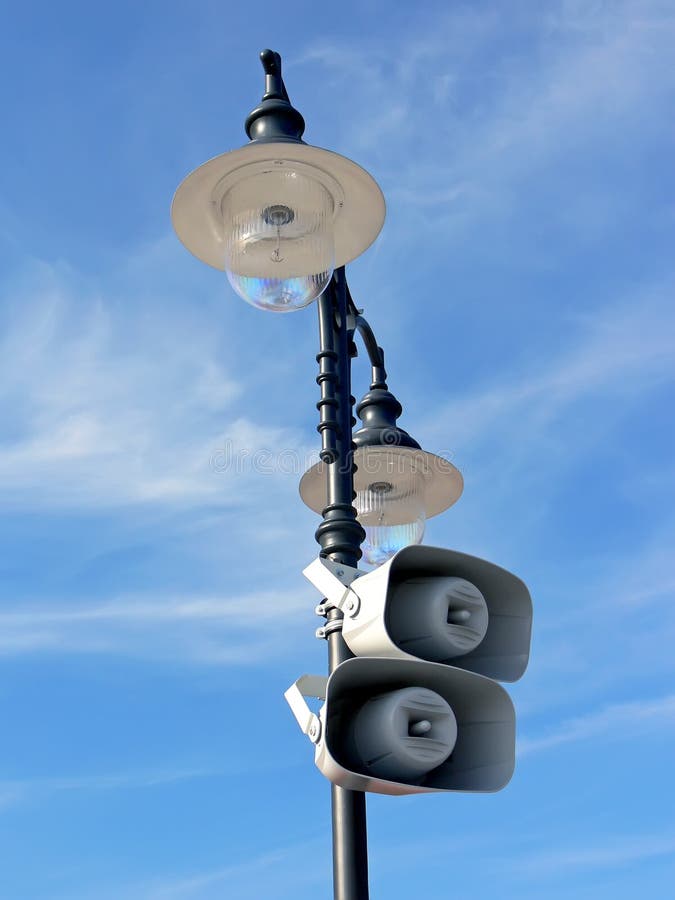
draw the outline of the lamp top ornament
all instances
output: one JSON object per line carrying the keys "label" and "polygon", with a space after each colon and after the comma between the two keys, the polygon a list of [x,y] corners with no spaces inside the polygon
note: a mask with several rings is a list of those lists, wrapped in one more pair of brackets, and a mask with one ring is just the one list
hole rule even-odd
{"label": "lamp top ornament", "polygon": [[265,74],[265,91],[260,104],[248,116],[245,123],[246,134],[252,142],[282,142],[303,143],[302,138],[305,127],[304,117],[292,106],[283,79],[280,53],[266,49],[259,54]]}
{"label": "lamp top ornament", "polygon": [[396,421],[402,412],[402,407],[399,401],[385,386],[374,386],[362,399],[357,407],[357,413],[363,424],[361,428],[353,434],[353,442],[356,448],[377,446],[404,447],[420,450],[420,444],[398,425]]}
{"label": "lamp top ornament", "polygon": [[[375,240],[385,221],[385,202],[381,189],[369,173],[349,159],[337,153],[310,145],[302,140],[305,124],[302,115],[291,105],[281,72],[281,56],[267,48],[259,54],[265,74],[265,91],[260,104],[246,117],[245,128],[250,141],[244,146],[213,158],[189,174],[178,187],[172,203],[172,222],[179,239],[194,256],[217,269],[228,270],[226,255],[236,230],[243,233],[240,223],[245,215],[268,226],[287,225],[299,232],[303,218],[318,216],[307,197],[326,197],[325,212],[334,250],[332,264],[335,269],[360,256]],[[279,205],[294,209],[291,193],[295,189],[302,213],[285,219],[270,218],[269,212]],[[292,272],[284,278],[313,274],[326,267],[322,260],[303,257],[304,271]],[[268,272],[246,272],[240,274],[268,278]],[[275,196],[283,193],[282,201]]]}

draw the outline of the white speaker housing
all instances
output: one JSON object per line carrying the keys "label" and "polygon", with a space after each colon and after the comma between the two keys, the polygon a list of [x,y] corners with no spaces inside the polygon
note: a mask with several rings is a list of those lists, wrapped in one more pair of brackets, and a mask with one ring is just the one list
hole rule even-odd
{"label": "white speaker housing", "polygon": [[[361,657],[350,659],[340,664],[328,679],[325,690],[325,701],[317,719],[307,710],[304,719],[297,711],[298,686],[303,680],[314,683],[314,690],[305,691],[306,695],[316,695],[316,685],[321,679],[306,676],[289,689],[286,696],[304,730],[315,743],[315,762],[320,771],[332,782],[348,789],[391,795],[400,795],[446,791],[492,792],[502,789],[511,778],[515,763],[515,715],[512,702],[502,687],[490,679],[442,664],[408,660]],[[359,755],[354,738],[354,726],[358,713],[366,701],[381,694],[412,686],[427,689],[441,696],[451,708],[457,723],[457,737],[452,753],[442,764],[416,779],[389,780],[375,776]]]}
{"label": "white speaker housing", "polygon": [[[532,603],[528,589],[518,577],[493,563],[459,552],[426,546],[410,546],[401,550],[389,561],[373,571],[362,575],[352,568],[350,577],[338,577],[334,565],[318,559],[303,572],[329,601],[342,607],[345,614],[342,634],[352,653],[358,656],[417,660],[424,657],[421,652],[411,654],[392,635],[390,628],[397,603],[425,603],[424,591],[418,589],[413,602],[409,590],[396,591],[399,586],[416,579],[429,582],[434,578],[461,578],[475,585],[484,598],[488,613],[487,632],[478,645],[469,652],[443,661],[447,664],[505,682],[517,681],[528,665],[532,620]],[[420,644],[415,641],[409,648],[419,650]],[[433,593],[430,589],[426,603],[431,603]],[[405,619],[415,620],[406,612]]]}

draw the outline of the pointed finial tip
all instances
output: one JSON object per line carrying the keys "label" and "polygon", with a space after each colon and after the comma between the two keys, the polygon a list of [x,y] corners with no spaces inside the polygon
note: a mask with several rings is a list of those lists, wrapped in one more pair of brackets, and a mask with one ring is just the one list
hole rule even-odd
{"label": "pointed finial tip", "polygon": [[281,59],[278,53],[270,49],[265,49],[260,52],[260,57],[264,70],[266,74],[278,74],[281,67]]}

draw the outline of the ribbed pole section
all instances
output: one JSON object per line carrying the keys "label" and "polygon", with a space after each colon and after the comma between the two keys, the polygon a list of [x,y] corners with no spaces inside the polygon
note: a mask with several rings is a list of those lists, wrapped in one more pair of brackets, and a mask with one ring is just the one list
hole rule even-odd
{"label": "ribbed pole section", "polygon": [[[327,503],[315,537],[321,547],[321,556],[355,568],[361,555],[360,546],[366,534],[357,519],[354,505],[352,428],[354,421],[352,414],[354,399],[351,395],[351,337],[347,324],[347,291],[344,267],[335,272],[330,284],[319,299],[320,352],[317,357],[320,369],[317,381],[321,388],[319,431],[322,437],[321,457],[327,468]],[[369,900],[365,793],[346,790],[332,784],[333,872],[335,900]],[[329,673],[352,655],[342,637],[341,630],[328,630]],[[333,609],[328,612],[328,626],[343,617],[341,611]]]}

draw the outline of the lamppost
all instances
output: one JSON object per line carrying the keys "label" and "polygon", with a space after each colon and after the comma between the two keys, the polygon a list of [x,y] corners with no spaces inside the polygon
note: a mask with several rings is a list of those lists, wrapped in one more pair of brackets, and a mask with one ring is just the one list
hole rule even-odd
{"label": "lamppost", "polygon": [[[396,794],[431,790],[499,790],[513,771],[514,709],[503,689],[489,679],[514,680],[523,673],[529,648],[530,594],[520,581],[492,564],[446,550],[417,548],[421,556],[411,553],[422,538],[425,520],[451,506],[462,493],[462,476],[449,462],[424,450],[396,424],[403,408],[388,389],[384,354],[361,310],[354,304],[346,281],[345,265],[369,248],[384,224],[385,202],[375,179],[346,157],[305,144],[303,116],[291,105],[281,73],[280,55],[267,49],[260,54],[265,74],[265,91],[260,105],[245,119],[250,142],[199,167],[180,184],[172,204],[172,224],[182,242],[199,260],[225,271],[235,292],[255,307],[280,312],[300,310],[316,299],[319,313],[320,462],[305,473],[300,484],[301,499],[322,516],[315,537],[320,547],[318,567],[304,571],[326,598],[316,611],[326,620],[316,634],[327,641],[333,716],[303,711],[299,682],[286,693],[298,721],[316,746],[316,763],[332,782],[334,900],[368,900],[365,791]],[[351,359],[356,355],[355,339],[358,334],[372,366],[370,389],[356,407],[363,425],[354,433]],[[306,695],[326,697],[326,679],[307,676]],[[363,553],[375,571],[365,576],[356,567]],[[354,762],[353,745],[359,743],[368,758]],[[354,735],[342,746],[342,732],[351,729],[351,718],[356,722]],[[360,626],[360,609],[377,611]],[[375,748],[385,745],[389,762],[383,763]],[[349,728],[336,716],[344,708],[350,717]],[[372,695],[364,700],[361,682],[372,685]],[[363,603],[352,588],[358,577]],[[412,651],[411,644],[422,642],[426,649]],[[453,657],[464,654],[461,670]]]}

